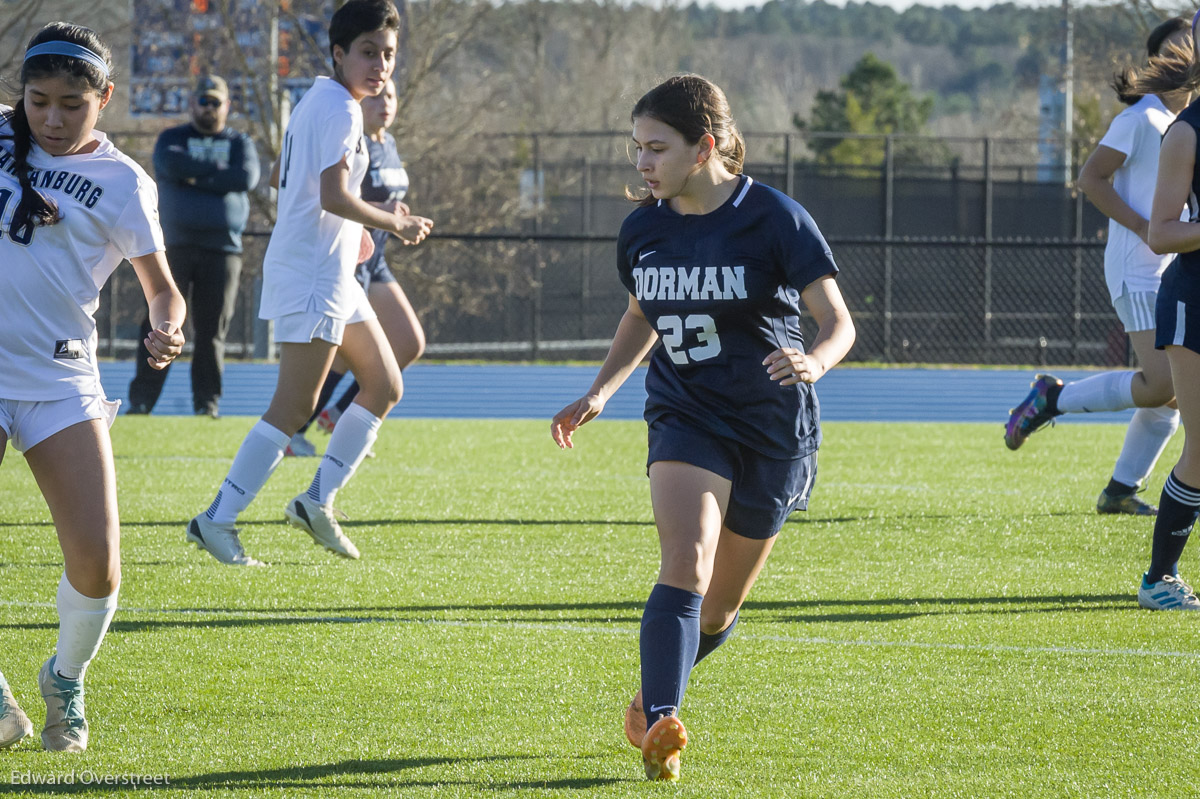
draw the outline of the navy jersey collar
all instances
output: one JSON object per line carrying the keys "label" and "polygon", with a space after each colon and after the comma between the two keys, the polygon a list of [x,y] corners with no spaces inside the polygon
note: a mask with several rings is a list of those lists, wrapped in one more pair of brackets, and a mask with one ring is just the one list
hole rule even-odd
{"label": "navy jersey collar", "polygon": [[658,201],[657,206],[666,213],[676,216],[683,217],[712,218],[727,211],[727,209],[740,207],[754,180],[747,175],[743,174],[739,176],[739,183],[729,198],[720,206],[707,214],[680,214],[672,209],[664,198]]}

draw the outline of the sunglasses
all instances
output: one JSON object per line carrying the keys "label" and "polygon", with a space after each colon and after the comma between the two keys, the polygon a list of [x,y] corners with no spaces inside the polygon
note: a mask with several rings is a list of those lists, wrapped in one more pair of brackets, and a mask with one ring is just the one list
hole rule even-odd
{"label": "sunglasses", "polygon": [[197,104],[202,107],[211,108],[217,108],[221,106],[223,101],[213,97],[206,97],[197,98]]}

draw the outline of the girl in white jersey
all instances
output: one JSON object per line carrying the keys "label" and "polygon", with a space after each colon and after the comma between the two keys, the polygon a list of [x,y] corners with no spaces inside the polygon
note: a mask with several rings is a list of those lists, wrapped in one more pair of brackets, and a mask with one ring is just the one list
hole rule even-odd
{"label": "girl in white jersey", "polygon": [[[0,296],[5,298],[0,320],[0,460],[9,441],[23,454],[49,506],[66,564],[56,595],[60,621],[56,653],[43,664],[37,680],[47,708],[41,742],[50,751],[83,751],[88,743],[88,725],[84,716],[83,674],[98,650],[116,607],[120,578],[118,517],[114,467],[108,430],[119,403],[108,401],[101,388],[96,358],[97,331],[93,316],[101,287],[123,259],[131,260],[147,299],[153,328],[146,340],[152,367],[163,368],[181,351],[184,302],[168,271],[158,219],[156,186],[137,164],[117,150],[93,125],[113,94],[109,50],[92,30],[64,23],[51,23],[30,39],[21,71],[21,94],[12,108],[0,106]],[[0,747],[15,745],[33,730],[6,681],[0,675]]]}
{"label": "girl in white jersey", "polygon": [[[1109,482],[1097,498],[1097,512],[1155,516],[1157,508],[1136,496],[1179,423],[1169,365],[1165,352],[1155,349],[1155,303],[1161,276],[1173,256],[1153,253],[1146,241],[1162,136],[1170,123],[1191,98],[1189,90],[1170,84],[1162,91],[1143,95],[1132,87],[1138,73],[1131,69],[1117,75],[1112,84],[1120,100],[1130,106],[1119,114],[1080,171],[1078,185],[1092,203],[1109,218],[1104,271],[1113,305],[1136,353],[1141,370],[1108,372],[1067,384],[1050,375],[1038,375],[1027,398],[1011,412],[1005,435],[1006,446],[1015,450],[1031,435],[1059,414],[1122,410],[1137,407]],[[1153,58],[1178,46],[1191,51],[1189,23],[1176,17],[1157,26],[1146,40],[1147,52]]]}
{"label": "girl in white jersey", "polygon": [[342,533],[331,504],[337,491],[346,484],[374,441],[383,419],[400,398],[402,385],[399,367],[364,290],[353,277],[366,226],[394,233],[412,243],[425,238],[431,222],[408,216],[399,204],[376,207],[361,200],[359,191],[368,163],[359,100],[381,92],[394,67],[400,16],[390,0],[350,0],[332,16],[329,34],[334,76],[318,78],[293,111],[271,181],[279,190],[277,220],[264,261],[261,318],[273,320],[281,352],[277,386],[269,408],[245,438],[211,506],[189,522],[186,536],[221,562],[236,565],[263,565],[245,554],[234,524],[282,459],[288,441],[313,412],[322,383],[336,353],[340,353],[360,381],[360,393],[339,422],[309,487],[286,505],[285,516],[322,546],[344,557],[359,558],[358,548]]}

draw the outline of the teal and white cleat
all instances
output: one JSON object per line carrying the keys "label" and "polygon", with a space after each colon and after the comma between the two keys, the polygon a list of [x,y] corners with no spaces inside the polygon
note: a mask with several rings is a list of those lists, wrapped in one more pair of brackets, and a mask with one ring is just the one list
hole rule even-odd
{"label": "teal and white cleat", "polygon": [[1052,390],[1059,390],[1063,385],[1062,381],[1048,374],[1038,374],[1031,385],[1032,391],[1016,408],[1010,411],[1010,417],[1006,425],[1005,444],[1011,450],[1018,450],[1030,435],[1050,423],[1061,412],[1049,410],[1049,395]]}
{"label": "teal and white cleat", "polygon": [[1138,604],[1143,608],[1154,610],[1175,610],[1196,611],[1200,610],[1200,602],[1189,585],[1177,576],[1163,575],[1160,581],[1148,584],[1144,576],[1138,589]]}
{"label": "teal and white cleat", "polygon": [[38,677],[39,689],[46,703],[46,723],[41,734],[43,746],[47,751],[78,752],[86,750],[88,741],[88,725],[84,715],[84,690],[82,680],[69,680],[58,675],[54,670],[55,657],[53,656],[42,665]]}
{"label": "teal and white cleat", "polygon": [[0,749],[7,748],[14,746],[33,733],[33,726],[28,717],[19,706],[7,683],[0,676]]}
{"label": "teal and white cleat", "polygon": [[357,559],[361,556],[356,546],[345,536],[334,516],[333,508],[329,505],[321,505],[311,499],[305,492],[294,498],[286,507],[285,514],[288,522],[308,533],[316,543],[345,558]]}

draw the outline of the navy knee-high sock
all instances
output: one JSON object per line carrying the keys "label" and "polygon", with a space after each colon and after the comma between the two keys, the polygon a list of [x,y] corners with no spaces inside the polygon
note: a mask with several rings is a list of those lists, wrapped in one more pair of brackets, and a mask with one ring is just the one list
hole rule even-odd
{"label": "navy knee-high sock", "polygon": [[314,412],[309,419],[298,432],[303,433],[308,429],[325,407],[344,374],[337,372],[331,370],[327,375],[320,391]]}
{"label": "navy knee-high sock", "polygon": [[663,716],[676,715],[681,704],[690,671],[696,660],[700,636],[699,619],[703,595],[659,583],[654,586],[646,603],[641,624],[640,647],[643,705],[648,727]]}
{"label": "navy knee-high sock", "polygon": [[698,650],[696,655],[695,662],[697,664],[718,647],[729,637],[737,623],[740,614],[739,610],[731,621],[724,630],[714,634],[708,634],[700,631]]}
{"label": "navy knee-high sock", "polygon": [[337,402],[336,406],[339,411],[345,412],[357,395],[359,391],[359,383],[355,380],[346,390]]}
{"label": "navy knee-high sock", "polygon": [[1200,491],[1179,481],[1172,471],[1165,484],[1160,499],[1159,509],[1154,528],[1151,565],[1145,577],[1149,583],[1161,581],[1163,575],[1175,573],[1176,564],[1186,545],[1190,534],[1200,513]]}

